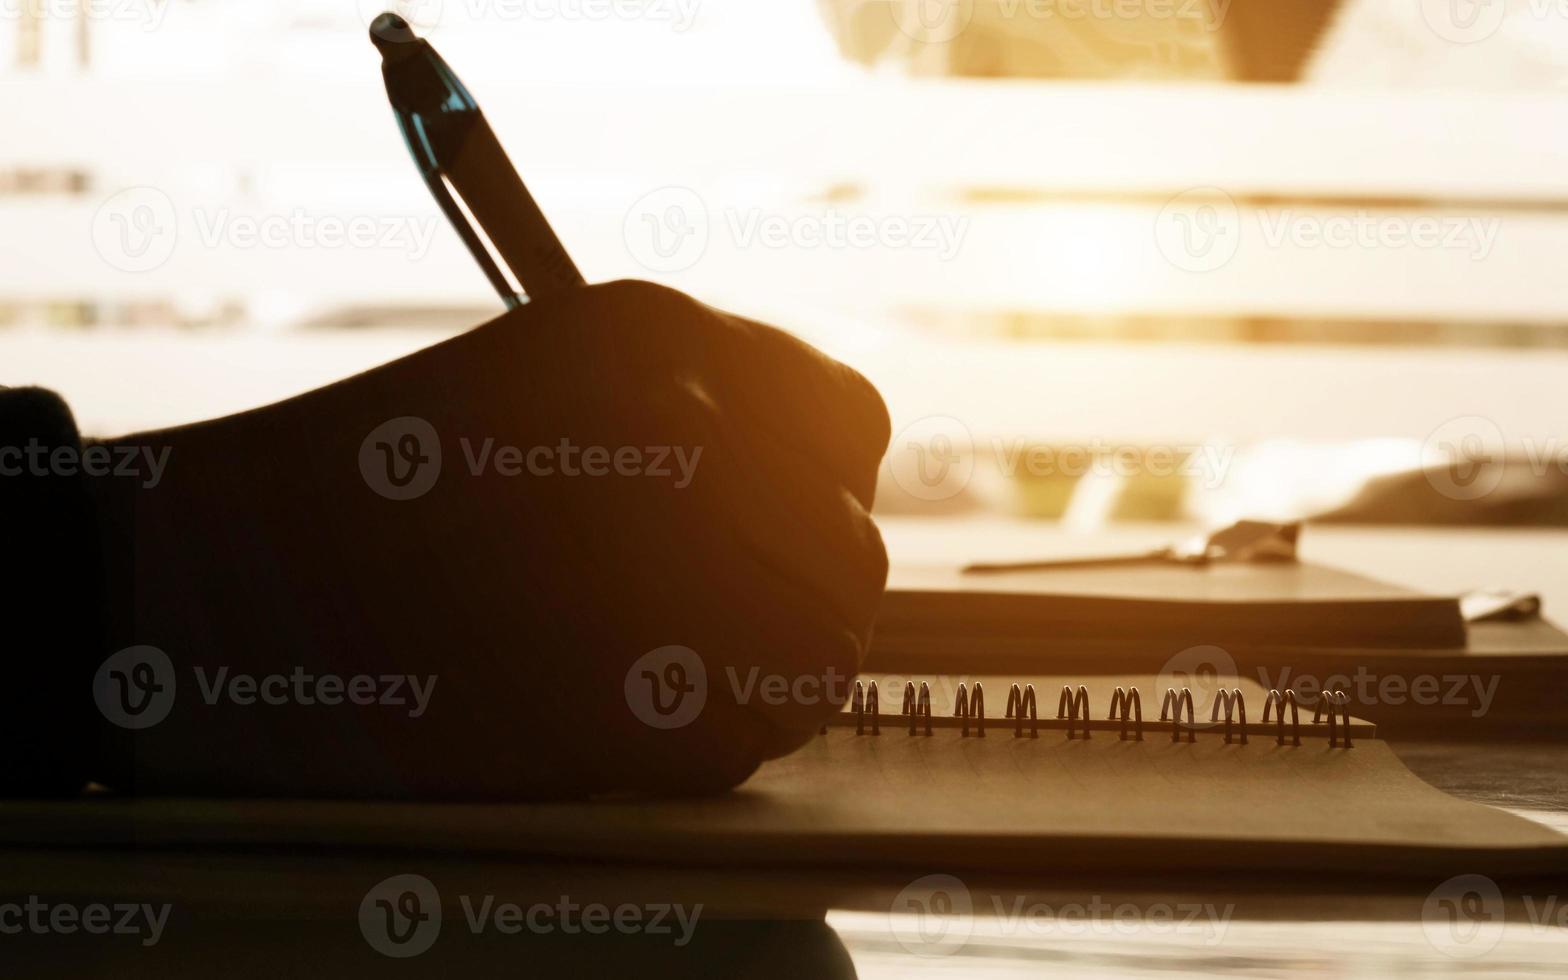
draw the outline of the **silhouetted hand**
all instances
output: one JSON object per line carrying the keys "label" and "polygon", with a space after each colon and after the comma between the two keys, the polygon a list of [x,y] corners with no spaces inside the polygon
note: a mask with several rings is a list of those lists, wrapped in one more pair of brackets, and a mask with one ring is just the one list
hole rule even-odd
{"label": "silhouetted hand", "polygon": [[718,313],[663,287],[625,281],[533,303],[447,342],[316,392],[234,417],[109,442],[170,452],[157,487],[94,481],[105,519],[117,614],[108,650],[150,644],[169,658],[142,671],[145,651],[122,655],[99,680],[128,699],[107,715],[148,703],[168,716],[133,733],[121,718],[106,730],[127,751],[109,781],[139,792],[471,798],[549,798],[607,792],[695,792],[734,786],[764,760],[798,748],[840,704],[862,657],[886,575],[886,553],[868,512],[889,423],[879,395],[860,375],[778,330]]}

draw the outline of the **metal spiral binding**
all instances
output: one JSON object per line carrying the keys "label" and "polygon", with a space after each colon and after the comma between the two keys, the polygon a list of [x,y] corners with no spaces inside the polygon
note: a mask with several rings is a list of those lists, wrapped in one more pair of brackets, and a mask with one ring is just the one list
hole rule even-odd
{"label": "metal spiral binding", "polygon": [[856,735],[865,735],[864,725],[866,713],[869,711],[872,735],[880,735],[879,718],[879,698],[877,681],[871,681],[868,687],[857,680],[853,696],[852,707],[856,717]]}
{"label": "metal spiral binding", "polygon": [[[1118,730],[1120,741],[1143,741],[1146,733],[1139,687],[1115,687],[1105,719],[1096,723],[1091,717],[1091,694],[1085,685],[1063,686],[1055,719],[1040,720],[1034,684],[1010,684],[1004,718],[1012,723],[1013,738],[1038,739],[1040,727],[1064,730],[1068,740],[1091,739],[1093,729]],[[1216,691],[1208,727],[1218,728],[1222,711],[1225,744],[1249,744],[1251,735],[1275,734],[1276,745],[1302,746],[1300,701],[1293,690],[1270,690],[1256,729],[1249,721],[1243,691],[1240,687]],[[981,683],[959,683],[951,718],[933,712],[930,683],[904,682],[900,719],[909,737],[932,736],[936,727],[959,729],[962,737],[986,738],[984,691]],[[1349,708],[1350,698],[1343,690],[1324,691],[1309,724],[1328,727],[1308,734],[1327,736],[1329,748],[1352,748],[1352,720]],[[1159,715],[1159,725],[1169,724],[1172,743],[1196,743],[1198,728],[1193,691],[1189,688],[1166,688]],[[848,715],[853,713],[855,735],[880,735],[880,695],[877,681],[855,681],[850,709],[839,723],[848,726]]]}
{"label": "metal spiral binding", "polygon": [[1069,740],[1074,739],[1077,722],[1082,719],[1082,737],[1086,739],[1090,738],[1089,721],[1090,717],[1087,687],[1080,685],[1075,693],[1070,686],[1064,686],[1059,701],[1057,719],[1068,719],[1067,736]]}
{"label": "metal spiral binding", "polygon": [[1022,690],[1018,684],[1013,684],[1010,690],[1004,718],[1014,719],[1014,738],[1023,737],[1023,725],[1025,712],[1027,712],[1030,727],[1029,738],[1038,738],[1038,721],[1036,696],[1033,684],[1026,684]]}
{"label": "metal spiral binding", "polygon": [[1300,746],[1299,715],[1298,704],[1293,690],[1287,690],[1283,695],[1276,689],[1271,689],[1266,700],[1262,721],[1265,725],[1269,721],[1270,709],[1277,706],[1277,745],[1285,745],[1284,725],[1285,721],[1284,716],[1286,704],[1291,708],[1293,745]]}
{"label": "metal spiral binding", "polygon": [[[1162,704],[1160,721],[1170,720],[1172,725],[1172,742],[1179,742],[1184,731],[1189,743],[1195,742],[1195,711],[1190,688],[1183,687],[1179,695],[1175,689],[1168,688]],[[1185,730],[1182,721],[1182,708],[1186,709],[1187,721]]]}
{"label": "metal spiral binding", "polygon": [[972,696],[966,689],[966,685],[962,683],[958,684],[954,716],[962,720],[961,737],[969,737],[970,720],[974,720],[976,729],[975,736],[979,738],[985,738],[984,694],[982,684],[977,681],[973,686]]}
{"label": "metal spiral binding", "polygon": [[908,717],[908,735],[917,736],[919,720],[924,717],[924,736],[931,736],[933,732],[931,718],[930,691],[928,683],[922,682],[917,696],[913,682],[906,682],[901,710],[901,715]]}
{"label": "metal spiral binding", "polygon": [[1143,726],[1141,710],[1141,697],[1137,687],[1132,687],[1129,693],[1121,687],[1117,687],[1111,701],[1108,716],[1111,720],[1119,719],[1121,723],[1120,740],[1127,741],[1129,720],[1136,718],[1136,727],[1134,740],[1143,741]]}
{"label": "metal spiral binding", "polygon": [[1218,692],[1214,702],[1211,714],[1211,723],[1217,721],[1222,705],[1225,712],[1224,740],[1226,744],[1232,744],[1232,733],[1233,715],[1239,715],[1239,742],[1246,745],[1248,741],[1246,730],[1246,712],[1243,694],[1239,688],[1228,690],[1222,688]]}
{"label": "metal spiral binding", "polygon": [[1321,692],[1313,717],[1313,724],[1321,724],[1325,701],[1328,705],[1327,713],[1329,728],[1329,744],[1331,748],[1339,746],[1336,728],[1335,708],[1339,709],[1342,716],[1344,733],[1343,738],[1344,748],[1351,748],[1349,711],[1348,706],[1350,698],[1343,690]]}

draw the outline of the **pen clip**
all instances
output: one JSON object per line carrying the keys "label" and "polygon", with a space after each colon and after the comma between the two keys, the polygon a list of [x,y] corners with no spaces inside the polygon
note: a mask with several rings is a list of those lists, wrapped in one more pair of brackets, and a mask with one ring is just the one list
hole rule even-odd
{"label": "pen clip", "polygon": [[418,113],[395,107],[394,114],[401,133],[422,177],[438,205],[479,266],[482,272],[509,310],[522,306],[522,299],[504,276],[485,243],[479,236],[474,222],[450,190],[424,125],[423,117]]}
{"label": "pen clip", "polygon": [[440,169],[421,169],[421,173],[436,201],[490,283],[500,296],[508,309],[515,309],[522,305],[522,299],[506,279],[455,196],[451,192]]}

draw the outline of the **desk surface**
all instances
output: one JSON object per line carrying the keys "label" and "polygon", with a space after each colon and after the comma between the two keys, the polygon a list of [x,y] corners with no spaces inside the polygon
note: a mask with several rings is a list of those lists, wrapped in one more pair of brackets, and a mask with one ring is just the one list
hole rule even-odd
{"label": "desk surface", "polygon": [[[143,852],[11,851],[0,864],[0,897],[41,893],[75,899],[167,901],[173,909],[165,939],[149,950],[130,944],[65,950],[123,975],[275,975],[295,969],[378,976],[386,967],[417,966],[420,973],[480,972],[523,962],[548,971],[591,962],[606,972],[663,964],[643,975],[736,975],[737,963],[750,975],[855,977],[1173,976],[1561,975],[1568,952],[1568,880],[1485,881],[1465,905],[1467,882],[1410,879],[1266,878],[1233,869],[1178,880],[1150,877],[1069,878],[1044,872],[955,878],[936,866],[926,874],[859,869],[759,871],[640,866],[534,864],[472,856],[434,860],[396,854]],[[1417,774],[1457,796],[1508,808],[1568,833],[1568,746],[1548,744],[1405,742],[1394,747]],[[676,954],[666,939],[642,946],[621,938],[475,934],[465,928],[466,897],[529,905],[563,895],[580,904],[667,903],[704,907],[691,944]],[[384,959],[368,947],[357,923],[368,889],[398,874],[420,874],[437,883],[445,905],[445,928],[433,950],[405,963]],[[61,961],[57,944],[16,945],[0,940],[26,963]]]}
{"label": "desk surface", "polygon": [[[952,879],[852,869],[761,873],[648,866],[555,866],[469,858],[435,862],[392,854],[350,857],[318,854],[27,851],[6,853],[0,861],[0,897],[47,889],[69,896],[157,895],[174,907],[167,939],[148,951],[129,944],[87,950],[85,964],[124,976],[176,972],[274,976],[294,970],[371,976],[399,966],[421,973],[490,972],[498,966],[575,969],[586,974],[636,970],[646,975],[751,975],[892,977],[1185,976],[1562,975],[1568,954],[1568,881],[1476,882],[1319,878],[1265,879],[1232,869],[1199,878],[1072,880],[1046,873]],[[1547,609],[1568,610],[1562,535],[1502,532],[1369,532],[1313,528],[1304,543],[1310,557],[1437,591],[1481,583],[1522,586],[1546,592]],[[621,941],[468,934],[453,894],[525,900],[565,894],[580,902],[655,898],[704,905],[708,913],[682,958]],[[1418,776],[1460,797],[1507,808],[1568,832],[1568,744],[1395,740],[1393,747]],[[420,873],[439,883],[449,925],[432,952],[408,961],[387,960],[368,948],[356,919],[368,887],[398,873]],[[917,561],[935,554],[1013,557],[1056,548],[1066,537],[994,523],[894,523],[885,528],[894,557]],[[1145,527],[1119,531],[1113,545],[1170,540],[1172,529]],[[57,950],[42,945],[44,959],[0,936],[0,944],[54,966]]]}
{"label": "desk surface", "polygon": [[[921,955],[945,952],[941,944],[913,941],[913,916],[830,911],[828,921],[840,933],[862,978],[924,976],[1013,977],[1048,973],[1074,977],[1213,976],[1561,975],[1568,964],[1568,935],[1562,913],[1568,882],[1538,882],[1499,886],[1500,903],[1484,897],[1468,919],[1452,922],[1442,906],[1463,884],[1385,886],[1371,881],[1280,882],[1274,889],[1256,882],[1147,883],[1124,889],[1112,883],[1082,883],[1072,888],[1049,887],[971,888],[974,919],[952,927],[968,930],[967,942],[946,956]],[[1505,807],[1568,832],[1568,746],[1503,744],[1469,746],[1440,742],[1410,742],[1394,746],[1409,766],[1426,780],[1463,798]],[[1170,928],[1150,915],[1164,905],[1176,909],[1186,925]],[[1011,921],[1005,913],[1019,908],[1051,910]],[[1093,918],[1095,898],[1118,909]]]}

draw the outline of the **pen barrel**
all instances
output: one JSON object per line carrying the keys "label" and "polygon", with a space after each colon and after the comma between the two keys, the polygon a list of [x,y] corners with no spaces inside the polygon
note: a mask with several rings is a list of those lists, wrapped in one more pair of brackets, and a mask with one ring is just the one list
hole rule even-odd
{"label": "pen barrel", "polygon": [[445,176],[529,297],[536,299],[552,293],[585,286],[584,278],[549,225],[548,220],[510,162],[508,156],[481,113],[476,111],[467,117],[459,131],[450,134],[456,144],[446,156]]}

